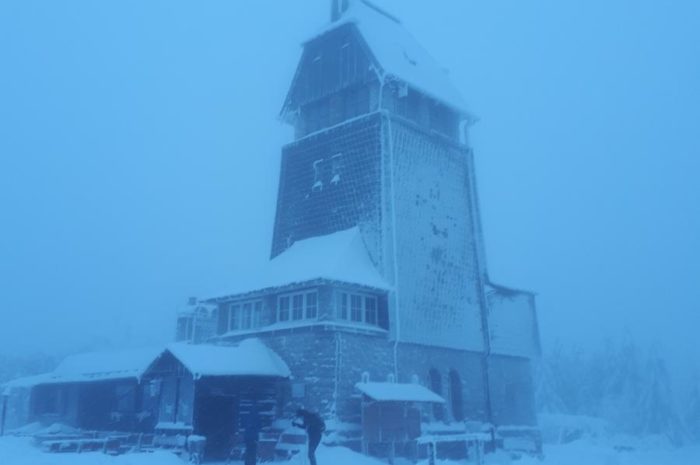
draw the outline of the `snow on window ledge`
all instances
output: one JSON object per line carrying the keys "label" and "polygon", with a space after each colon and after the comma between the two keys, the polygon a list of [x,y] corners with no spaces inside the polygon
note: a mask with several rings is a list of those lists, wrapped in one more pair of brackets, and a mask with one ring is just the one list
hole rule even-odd
{"label": "snow on window ledge", "polygon": [[303,328],[324,327],[381,335],[389,334],[386,329],[361,323],[331,320],[316,320],[314,321],[305,320],[276,323],[266,326],[249,330],[244,330],[230,331],[216,337],[221,338],[245,336],[256,334],[269,333],[279,331],[285,331]]}

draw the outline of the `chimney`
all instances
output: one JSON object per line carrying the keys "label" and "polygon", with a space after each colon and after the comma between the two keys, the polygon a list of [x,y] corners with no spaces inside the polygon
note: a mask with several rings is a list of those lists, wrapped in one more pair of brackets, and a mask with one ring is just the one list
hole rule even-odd
{"label": "chimney", "polygon": [[342,16],[344,12],[348,10],[349,4],[349,0],[331,0],[331,21],[334,22],[339,20]]}

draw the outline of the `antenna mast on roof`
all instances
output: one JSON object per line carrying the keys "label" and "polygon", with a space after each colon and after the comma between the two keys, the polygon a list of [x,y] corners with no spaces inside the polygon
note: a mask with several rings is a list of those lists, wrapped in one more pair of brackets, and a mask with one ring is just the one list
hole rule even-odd
{"label": "antenna mast on roof", "polygon": [[348,10],[350,1],[348,0],[331,0],[331,21],[334,22],[338,20],[342,17],[343,13]]}

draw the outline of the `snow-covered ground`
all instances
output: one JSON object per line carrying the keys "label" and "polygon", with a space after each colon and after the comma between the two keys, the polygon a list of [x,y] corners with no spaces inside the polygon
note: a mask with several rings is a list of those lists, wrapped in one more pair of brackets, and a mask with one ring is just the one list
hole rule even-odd
{"label": "snow-covered ground", "polygon": [[[513,461],[506,454],[489,455],[486,461],[486,465],[700,465],[700,445],[681,448],[651,444],[639,447],[631,451],[621,451],[599,441],[582,440],[564,445],[551,445],[546,447],[544,460],[529,457]],[[114,457],[97,452],[78,454],[73,453],[59,454],[43,453],[33,446],[29,438],[3,437],[0,441],[0,464],[5,465],[183,465],[184,461],[167,451],[147,454],[130,454]],[[332,447],[321,447],[317,455],[319,465],[379,465],[385,462],[362,456],[344,448]],[[305,457],[295,457],[288,465],[307,465]],[[465,465],[466,462],[439,461],[438,465]],[[419,465],[427,465],[426,461]]]}
{"label": "snow-covered ground", "polygon": [[587,440],[582,440],[564,445],[551,445],[545,446],[545,457],[544,461],[529,458],[518,461],[516,465],[696,465],[700,464],[700,445],[677,448],[670,446],[653,445],[643,446],[631,451],[620,451],[609,445]]}
{"label": "snow-covered ground", "polygon": [[44,453],[32,445],[32,439],[24,437],[10,437],[0,437],[0,464],[5,465],[183,465],[183,461],[171,453],[160,451],[148,454],[127,454],[115,457],[98,452],[91,452],[79,454],[75,453]]}

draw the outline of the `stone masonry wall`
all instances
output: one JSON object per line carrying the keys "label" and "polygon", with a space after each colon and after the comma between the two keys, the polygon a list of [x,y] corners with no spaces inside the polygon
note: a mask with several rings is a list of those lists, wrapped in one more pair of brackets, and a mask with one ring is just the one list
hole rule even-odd
{"label": "stone masonry wall", "polygon": [[[289,409],[302,405],[320,412],[327,418],[336,417],[342,421],[360,423],[360,396],[355,386],[366,372],[372,382],[386,382],[394,372],[394,343],[387,338],[386,333],[364,333],[360,330],[342,329],[329,325],[317,325],[260,334],[258,337],[283,358],[292,372],[292,384],[302,383],[304,387],[304,398],[289,398]],[[486,411],[481,354],[471,352],[413,344],[400,344],[397,351],[399,371],[397,382],[408,383],[417,381],[430,389],[429,371],[434,368],[441,376],[443,389],[439,394],[446,399],[444,421],[454,420],[451,401],[452,397],[449,374],[452,369],[459,375],[464,419],[477,421],[485,419]]]}
{"label": "stone masonry wall", "polygon": [[444,408],[445,420],[450,421],[456,420],[452,407],[452,393],[449,373],[453,370],[458,373],[461,386],[462,411],[465,420],[480,421],[487,421],[486,393],[484,381],[483,358],[479,353],[414,344],[399,344],[399,382],[411,382],[416,375],[422,385],[431,388],[430,378],[429,374],[431,369],[436,370],[440,376],[442,389],[439,393],[446,401]]}
{"label": "stone masonry wall", "polygon": [[384,129],[389,138],[385,150],[385,171],[393,172],[393,185],[387,185],[386,198],[393,198],[390,207],[396,209],[391,218],[395,222],[398,305],[401,314],[390,311],[391,325],[399,341],[453,348],[478,352],[483,351],[482,312],[479,287],[481,283],[477,265],[474,214],[471,205],[471,193],[468,151],[439,135],[426,132],[412,124],[396,118],[385,118]]}
{"label": "stone masonry wall", "polygon": [[489,359],[489,378],[491,391],[492,419],[493,423],[500,426],[507,425],[527,425],[536,426],[537,422],[535,407],[533,377],[531,363],[527,358],[492,355]]}

